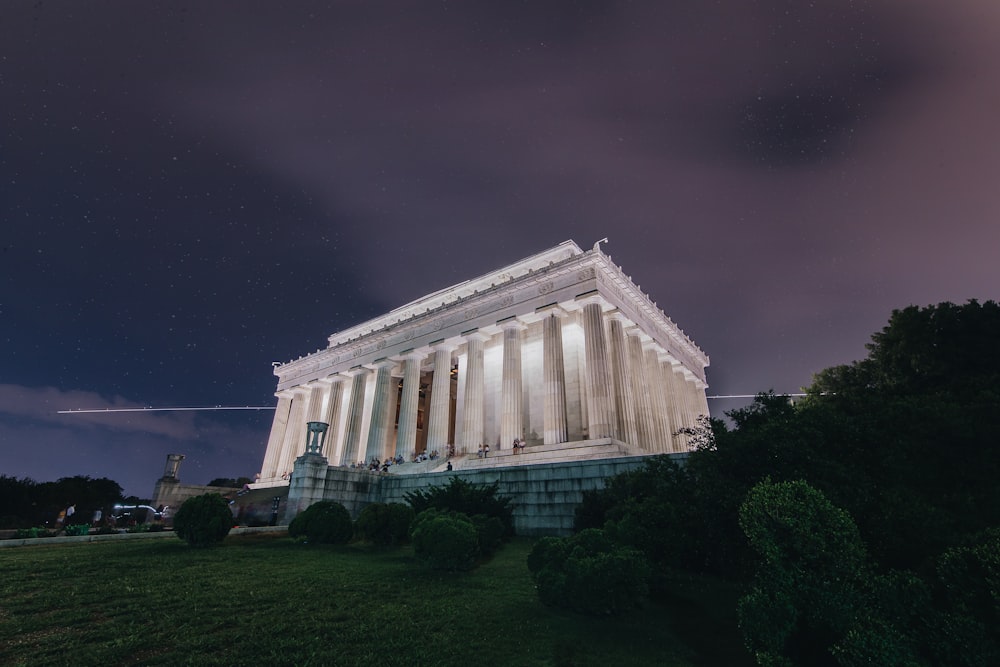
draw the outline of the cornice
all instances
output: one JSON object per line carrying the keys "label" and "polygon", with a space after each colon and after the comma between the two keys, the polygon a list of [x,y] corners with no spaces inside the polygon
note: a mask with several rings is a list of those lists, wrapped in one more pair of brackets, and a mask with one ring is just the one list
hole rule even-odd
{"label": "cornice", "polygon": [[557,305],[572,307],[575,296],[594,292],[622,311],[670,354],[676,357],[699,377],[703,377],[708,358],[611,259],[597,248],[584,252],[572,240],[509,266],[418,299],[377,318],[330,336],[330,346],[274,368],[280,390],[322,377],[371,360],[450,340],[458,343],[461,332],[475,328],[494,329],[497,322],[513,316],[523,316]]}

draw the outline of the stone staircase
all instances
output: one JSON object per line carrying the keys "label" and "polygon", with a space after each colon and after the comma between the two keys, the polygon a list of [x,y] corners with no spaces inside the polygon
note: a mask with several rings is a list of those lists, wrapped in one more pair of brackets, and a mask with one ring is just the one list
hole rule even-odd
{"label": "stone staircase", "polygon": [[[522,466],[599,459],[611,459],[626,456],[635,456],[649,453],[610,438],[543,445],[529,445],[516,455],[510,448],[490,452],[488,456],[481,458],[474,453],[455,456],[450,459],[454,470],[475,470],[514,466]],[[429,466],[420,472],[446,472],[447,460],[428,461]],[[407,474],[402,465],[397,473]]]}

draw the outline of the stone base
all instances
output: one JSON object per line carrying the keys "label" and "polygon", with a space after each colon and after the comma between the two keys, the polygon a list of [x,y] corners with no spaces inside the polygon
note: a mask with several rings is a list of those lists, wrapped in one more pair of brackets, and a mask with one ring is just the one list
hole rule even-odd
{"label": "stone base", "polygon": [[[436,485],[445,485],[452,476],[477,485],[498,483],[499,494],[513,498],[515,533],[526,536],[565,535],[572,533],[574,510],[582,501],[584,491],[603,488],[608,477],[641,467],[650,455],[568,460],[546,463],[528,463],[529,456],[537,455],[539,461],[547,454],[544,445],[534,452],[515,455],[508,451],[507,457],[491,455],[484,460],[472,455],[473,463],[468,456],[452,458],[453,463],[471,464],[457,466],[450,473],[445,470],[446,462],[441,462],[431,471],[408,474],[383,474],[341,467],[327,467],[322,480],[322,497],[317,496],[320,485],[319,470],[310,466],[308,483],[303,475],[301,488],[297,483],[300,478],[299,461],[296,466],[287,504],[286,521],[313,502],[322,499],[341,502],[355,519],[365,505],[376,502],[405,502],[406,493]],[[680,464],[687,458],[687,454],[666,454]],[[618,447],[620,443],[601,441],[587,441],[598,443],[597,447],[613,446]],[[425,464],[401,464],[400,472],[408,465]],[[565,443],[553,447],[566,448]]]}

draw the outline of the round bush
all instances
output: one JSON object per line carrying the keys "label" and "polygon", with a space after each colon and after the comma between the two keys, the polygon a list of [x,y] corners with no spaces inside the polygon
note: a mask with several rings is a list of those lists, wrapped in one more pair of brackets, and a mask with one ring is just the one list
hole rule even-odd
{"label": "round bush", "polygon": [[506,529],[501,519],[494,516],[487,516],[480,514],[470,517],[477,532],[477,540],[479,552],[482,556],[489,556],[496,552],[502,544]]}
{"label": "round bush", "polygon": [[639,604],[647,596],[650,568],[643,554],[636,550],[615,544],[600,529],[588,529],[568,538],[543,538],[536,543],[528,557],[528,566],[534,579],[540,599],[544,604],[594,614],[611,614],[623,612]]}
{"label": "round bush", "polygon": [[288,532],[291,537],[304,537],[309,543],[330,544],[345,544],[350,540],[353,534],[353,524],[348,510],[342,505],[333,501],[321,501],[311,505],[296,516],[289,525]]}
{"label": "round bush", "polygon": [[221,495],[212,493],[190,498],[184,502],[174,517],[174,530],[178,537],[186,541],[189,545],[197,547],[207,547],[222,541],[229,532],[233,524],[233,516],[227,501]]}
{"label": "round bush", "polygon": [[441,513],[428,509],[415,519],[411,537],[416,557],[432,569],[451,571],[472,569],[479,549],[477,532],[472,522],[467,516],[456,513]]}
{"label": "round bush", "polygon": [[409,505],[398,503],[374,503],[363,508],[355,525],[355,532],[362,539],[377,545],[387,547],[394,546],[404,543],[408,538],[408,532],[414,517],[414,512]]}

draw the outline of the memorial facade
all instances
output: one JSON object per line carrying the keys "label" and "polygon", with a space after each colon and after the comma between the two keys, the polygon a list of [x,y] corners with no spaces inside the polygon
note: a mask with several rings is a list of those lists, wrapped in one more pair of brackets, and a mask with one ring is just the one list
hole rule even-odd
{"label": "memorial facade", "polygon": [[[599,441],[617,443],[627,455],[684,452],[688,448],[681,428],[693,426],[698,416],[707,413],[705,369],[710,360],[597,245],[586,251],[570,240],[518,262],[413,301],[382,316],[329,336],[327,348],[275,367],[278,401],[258,484],[275,486],[289,479],[297,458],[309,451],[323,456],[334,467],[399,457],[408,462],[421,453],[437,453],[436,461],[476,458],[480,449],[488,445],[493,455],[516,453],[578,451],[580,443]],[[520,452],[511,450],[515,439],[526,445]],[[511,457],[508,462],[531,460]]]}

